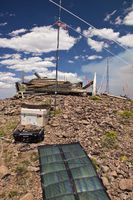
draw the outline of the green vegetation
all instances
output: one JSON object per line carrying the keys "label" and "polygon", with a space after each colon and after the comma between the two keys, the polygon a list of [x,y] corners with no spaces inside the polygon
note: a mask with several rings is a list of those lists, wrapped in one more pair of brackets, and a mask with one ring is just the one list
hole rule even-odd
{"label": "green vegetation", "polygon": [[100,100],[101,100],[99,96],[91,96],[90,99],[95,101]]}
{"label": "green vegetation", "polygon": [[128,160],[127,156],[123,155],[124,156],[120,156],[120,161],[122,162],[126,162]]}
{"label": "green vegetation", "polygon": [[6,125],[5,123],[3,128],[2,126],[0,132],[0,137],[4,137],[7,133],[8,134],[14,130],[17,125],[17,122],[11,121],[7,121]]}
{"label": "green vegetation", "polygon": [[19,175],[22,175],[26,173],[27,172],[27,168],[26,164],[22,163],[20,163],[16,168],[15,172]]}
{"label": "green vegetation", "polygon": [[107,131],[103,137],[102,143],[102,147],[103,146],[110,148],[112,148],[116,146],[117,140],[117,132],[113,131],[108,131],[108,133]]}
{"label": "green vegetation", "polygon": [[32,162],[36,162],[39,158],[39,156],[37,152],[33,152],[31,155],[31,160]]}
{"label": "green vegetation", "polygon": [[99,166],[97,161],[96,158],[91,158],[91,160],[93,164],[97,171],[99,170]]}
{"label": "green vegetation", "polygon": [[4,137],[5,134],[3,129],[1,130],[0,131],[0,137]]}
{"label": "green vegetation", "polygon": [[18,196],[19,192],[18,194],[18,191],[14,190],[15,191],[10,191],[8,196],[10,197],[8,198],[14,198],[12,197]]}
{"label": "green vegetation", "polygon": [[133,119],[133,112],[131,112],[126,110],[124,111],[119,112],[119,114],[122,118],[127,119]]}
{"label": "green vegetation", "polygon": [[54,116],[58,115],[62,113],[62,110],[58,108],[56,110],[52,111],[50,111],[50,115],[53,116]]}

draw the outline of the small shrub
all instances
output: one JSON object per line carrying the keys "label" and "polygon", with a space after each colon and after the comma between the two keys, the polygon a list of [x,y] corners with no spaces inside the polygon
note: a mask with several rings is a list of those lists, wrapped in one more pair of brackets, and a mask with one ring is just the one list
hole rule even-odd
{"label": "small shrub", "polygon": [[53,116],[54,116],[58,115],[62,113],[62,110],[58,108],[59,109],[53,110],[55,111],[50,111],[50,115]]}
{"label": "small shrub", "polygon": [[27,167],[23,164],[22,163],[20,164],[16,167],[16,170],[15,170],[18,175],[22,175],[27,172]]}
{"label": "small shrub", "polygon": [[31,160],[32,162],[36,162],[39,158],[38,153],[37,152],[33,152],[31,155]]}
{"label": "small shrub", "polygon": [[13,190],[15,191],[10,191],[8,196],[10,197],[8,198],[14,198],[12,197],[18,196],[19,192],[18,194],[18,191],[17,191]]}
{"label": "small shrub", "polygon": [[124,111],[119,112],[119,114],[122,118],[127,119],[133,119],[133,112],[131,112],[126,110]]}
{"label": "small shrub", "polygon": [[97,161],[96,158],[91,158],[92,162],[96,169],[97,170],[99,170],[99,166]]}
{"label": "small shrub", "polygon": [[0,130],[0,137],[4,137],[5,134],[3,130]]}
{"label": "small shrub", "polygon": [[123,155],[124,156],[120,156],[120,161],[125,162],[128,160],[127,156]]}
{"label": "small shrub", "polygon": [[107,131],[103,137],[103,142],[102,140],[103,146],[111,148],[111,147],[115,147],[117,140],[117,132],[113,131],[109,131],[108,133]]}
{"label": "small shrub", "polygon": [[98,96],[91,96],[91,100],[98,101],[96,100],[100,100],[100,97]]}

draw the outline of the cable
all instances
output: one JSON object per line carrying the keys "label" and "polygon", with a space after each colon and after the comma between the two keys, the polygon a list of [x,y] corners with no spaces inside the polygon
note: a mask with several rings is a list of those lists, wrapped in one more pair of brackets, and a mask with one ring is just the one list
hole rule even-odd
{"label": "cable", "polygon": [[[51,0],[49,0],[50,2],[54,4],[61,9],[62,9],[68,13],[72,15],[78,19],[91,27],[96,30],[100,30],[98,29],[94,26],[88,22],[77,15],[67,9],[62,6]],[[129,51],[126,47],[120,44],[120,43],[113,39],[110,39],[117,44],[125,50]],[[102,35],[107,36],[105,34]],[[110,40],[107,38],[106,38],[106,39]]]}
{"label": "cable", "polygon": [[[116,55],[109,50],[104,47],[103,48],[103,49],[112,55],[116,57],[120,60],[126,64],[130,65],[132,64],[128,62],[122,58],[120,56]],[[82,33],[81,33],[77,31],[71,26],[65,23],[67,26],[75,32],[79,34],[87,39],[88,39],[88,37]],[[63,22],[62,21],[62,23],[63,23]]]}

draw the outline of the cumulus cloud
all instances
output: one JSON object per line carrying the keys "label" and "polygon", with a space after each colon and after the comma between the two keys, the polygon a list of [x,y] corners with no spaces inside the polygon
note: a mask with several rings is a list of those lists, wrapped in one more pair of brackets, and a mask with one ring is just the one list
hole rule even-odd
{"label": "cumulus cloud", "polygon": [[5,65],[7,68],[16,70],[17,71],[21,71],[30,72],[34,71],[41,72],[45,71],[45,68],[51,67],[55,67],[55,63],[53,61],[56,59],[53,57],[46,58],[42,59],[41,57],[35,57],[23,58],[19,57],[19,53],[18,56],[16,53],[16,57],[13,53],[13,56],[11,58],[2,60],[1,62],[0,60],[0,64]]}
{"label": "cumulus cloud", "polygon": [[101,52],[104,47],[106,47],[107,49],[108,46],[105,42],[101,41],[97,41],[90,38],[88,38],[87,43],[88,41],[88,45],[89,45],[91,49],[95,50],[97,52]]}
{"label": "cumulus cloud", "polygon": [[[118,95],[123,94],[123,87],[126,83],[128,86],[129,90],[128,95],[133,98],[133,89],[132,91],[133,85],[133,69],[130,65],[126,65],[115,57],[110,57],[109,60],[109,65],[110,83],[110,89],[111,93]],[[97,72],[98,77],[100,77],[100,79],[98,82],[98,89],[99,87],[104,74],[105,77],[106,73],[107,60],[106,58],[99,62],[94,62],[87,65],[82,66],[82,72],[87,73],[92,73]],[[120,57],[128,61],[132,66],[133,61],[132,56],[132,51],[133,49],[132,49],[130,50],[129,50],[119,54],[119,58]],[[105,92],[105,88],[104,86],[102,92]],[[103,85],[105,86],[105,81]]]}
{"label": "cumulus cloud", "polygon": [[127,46],[128,47],[133,47],[133,34],[128,34],[124,36],[123,36],[118,39],[118,43],[119,42],[123,45]]}
{"label": "cumulus cloud", "polygon": [[26,29],[22,28],[24,29],[19,29],[11,32],[11,33],[8,34],[11,36],[16,36],[20,34],[24,33],[28,30]]}
{"label": "cumulus cloud", "polygon": [[104,20],[105,21],[109,21],[114,14],[115,14],[117,10],[115,10],[112,12],[107,14]]}
{"label": "cumulus cloud", "polygon": [[[60,80],[69,81],[73,83],[77,82],[82,81],[81,77],[76,74],[78,73],[74,73],[68,72],[58,71],[58,80]],[[45,71],[46,72],[39,74],[43,77],[54,78],[56,77],[56,71],[54,70],[49,70]]]}
{"label": "cumulus cloud", "polygon": [[[20,36],[16,36],[9,39],[5,38],[0,38],[0,47],[3,48],[9,48],[14,49],[18,51],[23,51],[35,53],[40,53],[45,52],[45,53],[49,52],[54,51],[56,50],[57,32],[57,30],[56,29],[49,26],[45,26],[41,27],[36,27],[32,29],[31,29],[29,33],[26,33]],[[77,41],[77,39],[69,35],[68,30],[61,29],[60,32],[61,32],[60,45],[60,50],[68,50],[74,46],[74,45]]]}
{"label": "cumulus cloud", "polygon": [[119,32],[114,32],[114,30],[110,28],[95,29],[91,27],[87,30],[84,30],[83,32],[85,36],[89,37],[98,36],[100,38],[102,38],[110,40],[117,40],[120,34]]}
{"label": "cumulus cloud", "polygon": [[126,17],[124,18],[123,23],[123,24],[131,26],[133,25],[133,9],[132,11],[128,13]]}
{"label": "cumulus cloud", "polygon": [[14,83],[21,80],[19,79],[21,78],[17,78],[14,73],[8,72],[0,72],[0,88],[9,88],[13,87]]}

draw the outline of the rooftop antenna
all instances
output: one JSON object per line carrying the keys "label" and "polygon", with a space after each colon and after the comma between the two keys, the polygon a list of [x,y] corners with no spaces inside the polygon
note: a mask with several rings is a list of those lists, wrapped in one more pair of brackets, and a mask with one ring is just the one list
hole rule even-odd
{"label": "rooftop antenna", "polygon": [[57,26],[58,24],[57,33],[57,43],[56,58],[56,79],[55,94],[55,108],[56,110],[57,103],[57,99],[58,85],[58,74],[59,60],[59,48],[60,34],[60,27],[59,23],[61,18],[61,2],[62,4],[61,0],[60,0],[60,4],[59,8],[58,19]]}
{"label": "rooftop antenna", "polygon": [[109,94],[109,89],[110,91],[109,86],[109,58],[107,56],[107,68],[106,81],[106,93]]}

